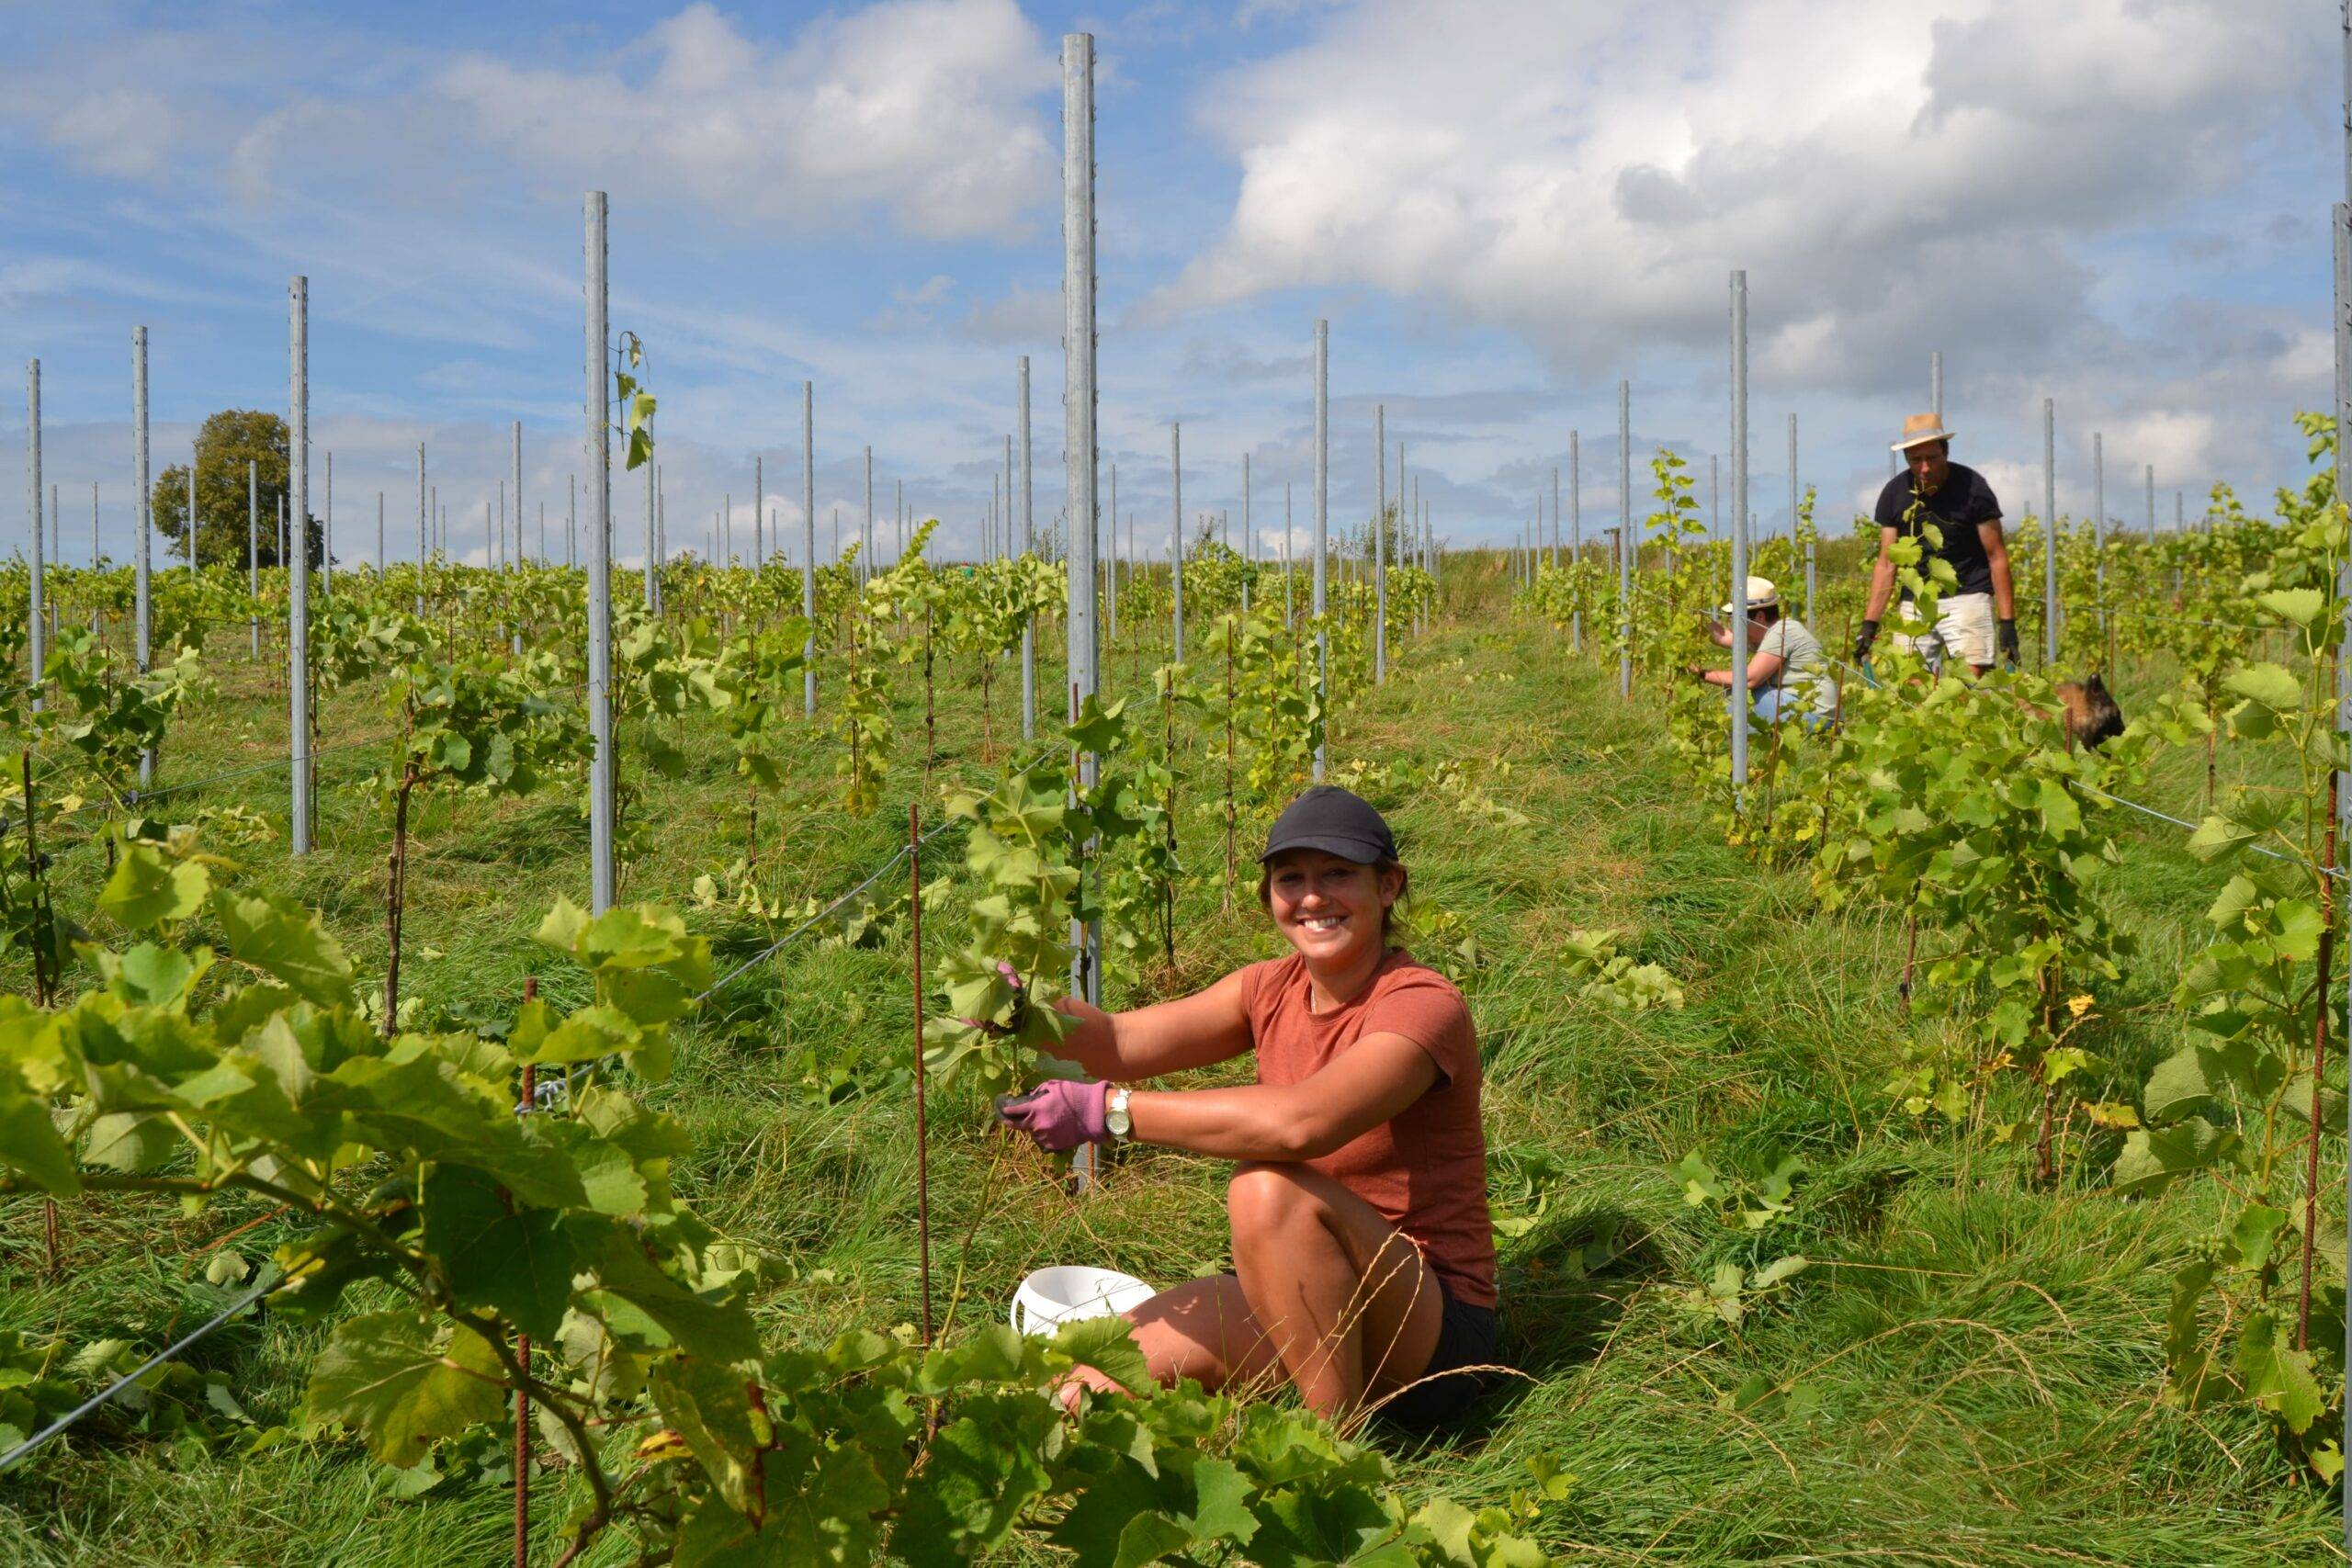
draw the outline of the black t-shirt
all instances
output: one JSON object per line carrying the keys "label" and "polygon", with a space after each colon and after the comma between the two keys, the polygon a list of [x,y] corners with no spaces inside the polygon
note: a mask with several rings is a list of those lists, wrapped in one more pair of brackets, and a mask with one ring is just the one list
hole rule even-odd
{"label": "black t-shirt", "polygon": [[2001,513],[1996,497],[1980,472],[1965,466],[1951,462],[1944,483],[1931,496],[1917,497],[1907,470],[1888,479],[1876,503],[1875,517],[1880,526],[1896,528],[1899,536],[1907,537],[1918,533],[1917,523],[1905,520],[1916,499],[1922,502],[1921,511],[1932,516],[1943,536],[1939,554],[1952,568],[1962,593],[1990,593],[1993,587],[1988,559],[1978,529],[1981,525],[1998,522]]}

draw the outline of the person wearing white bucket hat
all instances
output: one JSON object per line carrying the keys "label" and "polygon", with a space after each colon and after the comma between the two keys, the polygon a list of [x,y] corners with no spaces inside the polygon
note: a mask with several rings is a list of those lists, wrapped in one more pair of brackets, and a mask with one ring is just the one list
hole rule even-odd
{"label": "person wearing white bucket hat", "polygon": [[[1448,1421],[1485,1391],[1497,1348],[1495,1258],[1480,1110],[1481,1065],[1468,1008],[1457,987],[1393,942],[1395,907],[1408,880],[1391,831],[1375,808],[1346,789],[1318,784],[1280,814],[1261,860],[1260,897],[1291,953],[1243,967],[1195,994],[1115,1015],[1069,998],[1057,1004],[1074,1022],[1059,1049],[1100,1082],[1053,1081],[999,1106],[1000,1116],[1048,1149],[1128,1139],[1237,1161],[1227,1192],[1234,1269],[1168,1289],[1125,1313],[1156,1379],[1243,1388],[1294,1382],[1308,1406],[1337,1419],[1368,1409],[1410,1428]],[[1254,1057],[1256,1081],[1244,1087],[1131,1090],[1123,1086],[1244,1056]],[[1110,1380],[1081,1368],[1075,1382],[1108,1392]]]}
{"label": "person wearing white bucket hat", "polygon": [[[1747,581],[1751,656],[1744,686],[1751,693],[1757,719],[1769,726],[1794,714],[1811,729],[1827,721],[1836,710],[1836,689],[1829,678],[1826,654],[1814,634],[1799,620],[1783,615],[1776,585],[1769,579],[1751,575]],[[1727,603],[1721,606],[1710,635],[1718,647],[1733,646],[1730,620],[1736,607]],[[1736,684],[1733,671],[1692,667],[1690,673],[1709,683],[1730,689]]]}
{"label": "person wearing white bucket hat", "polygon": [[1957,587],[1939,599],[1937,629],[1928,638],[1903,639],[1939,667],[1946,655],[1962,660],[1983,675],[2000,658],[2014,667],[2018,659],[2013,586],[1998,501],[1978,470],[1949,461],[1951,434],[1936,412],[1910,415],[1893,449],[1905,457],[1906,468],[1882,488],[1874,513],[1882,534],[1864,618],[1853,649],[1858,662],[1868,658],[1895,586],[1896,570],[1890,552],[1899,538],[1917,536],[1931,522],[1942,536],[1927,553],[1949,563]]}

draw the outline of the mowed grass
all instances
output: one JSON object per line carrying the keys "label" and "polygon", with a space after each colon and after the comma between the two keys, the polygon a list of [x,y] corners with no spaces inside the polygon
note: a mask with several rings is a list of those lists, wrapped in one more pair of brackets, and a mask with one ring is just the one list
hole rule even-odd
{"label": "mowed grass", "polygon": [[[2019,1155],[1905,1116],[1885,1089],[1916,1030],[1894,996],[1904,931],[1878,909],[1819,915],[1803,872],[1761,871],[1723,840],[1668,752],[1653,693],[1623,704],[1597,637],[1580,660],[1550,629],[1510,622],[1464,570],[1450,585],[1460,613],[1427,638],[1399,638],[1391,682],[1338,715],[1333,764],[1375,769],[1364,787],[1398,828],[1419,908],[1457,917],[1484,958],[1465,980],[1485,1051],[1490,1167],[1498,1213],[1532,1224],[1502,1243],[1505,1352],[1522,1375],[1457,1430],[1409,1441],[1374,1427],[1413,1493],[1498,1501],[1546,1454],[1577,1477],[1537,1531],[1566,1561],[1629,1563],[2266,1564],[2337,1562],[2334,1498],[2298,1481],[2244,1411],[2180,1412],[2160,1398],[2168,1274],[2221,1210],[2210,1189],[2128,1202],[2102,1188],[2112,1143],[2070,1144],[2059,1188],[2032,1189]],[[695,1134],[678,1190],[717,1224],[780,1259],[757,1309],[776,1343],[918,1318],[911,978],[903,931],[856,948],[819,929],[719,995],[682,1037],[675,1077],[646,1091]],[[288,1439],[249,1456],[99,1442],[56,1450],[0,1483],[0,1561],[124,1563],[481,1563],[504,1553],[512,1495],[485,1483],[402,1500],[354,1447]],[[1224,1263],[1223,1164],[1168,1151],[1132,1151],[1080,1197],[1034,1151],[995,1134],[976,1094],[933,1093],[930,1170],[934,1302],[949,1334],[1001,1314],[1022,1273],[1046,1261],[1102,1262],[1165,1284]],[[534,972],[566,1001],[580,990],[527,937],[558,892],[585,900],[585,827],[568,795],[517,802],[435,801],[420,816],[403,987],[437,1005],[498,1014]],[[44,1280],[38,1203],[0,1208],[0,1325],[161,1343],[189,1316],[209,1246],[266,1211],[233,1201],[192,1219],[164,1204],[79,1203],[66,1208],[62,1282]],[[943,761],[925,790],[920,707],[904,704],[883,810],[861,821],[838,811],[831,737],[812,738],[788,789],[761,800],[761,866],[773,892],[831,897],[884,861],[904,836],[910,798],[934,822],[943,782],[984,779],[1001,762],[1016,682],[998,682],[995,755],[984,761],[968,663],[942,661]],[[2141,946],[2096,1041],[2120,1099],[2180,1030],[2164,1003],[2218,882],[2161,823],[2119,818],[2129,857],[2111,891]],[[1249,807],[1229,908],[1223,874],[1222,759],[1205,735],[1181,742],[1184,886],[1172,976],[1148,949],[1114,970],[1114,1005],[1166,995],[1278,950],[1252,901],[1248,854],[1267,808]],[[234,852],[253,883],[317,901],[364,968],[381,964],[382,813],[354,780],[376,752],[355,747],[322,764],[321,852],[295,867],[278,841]],[[625,875],[624,897],[672,900],[742,853],[743,796],[713,726],[682,728],[695,765],[684,781],[645,783],[648,852]],[[183,720],[163,784],[267,760],[284,737],[283,704],[242,660],[243,638],[219,648],[220,695]],[[1609,928],[1684,984],[1688,1007],[1632,1017],[1580,1000],[1562,974],[1562,942],[1577,928]],[[1806,1162],[1794,1213],[1754,1233],[1687,1207],[1668,1168],[1690,1150],[1743,1169],[1793,1153]],[[316,1332],[243,1323],[197,1348],[266,1424],[292,1412]],[[1721,1263],[1755,1267],[1794,1253],[1813,1266],[1733,1330],[1690,1301]],[[1527,823],[1507,827],[1402,776],[1451,761]],[[283,774],[258,773],[171,803],[251,804],[284,825]],[[2160,763],[2149,798],[2193,818],[2202,757]],[[327,704],[326,743],[387,729],[372,692]],[[573,1492],[554,1473],[535,1487],[540,1561],[552,1557]],[[752,922],[695,911],[727,964],[764,944]],[[61,905],[85,908],[98,867],[84,851],[64,868]],[[1125,688],[1160,655],[1118,649],[1106,665]],[[269,1220],[228,1243],[255,1258],[288,1232]],[[925,849],[926,881],[960,863],[954,834]],[[955,940],[954,910],[925,919],[927,952]],[[903,863],[875,886],[877,902],[907,896]],[[591,1559],[628,1560],[617,1532]]]}

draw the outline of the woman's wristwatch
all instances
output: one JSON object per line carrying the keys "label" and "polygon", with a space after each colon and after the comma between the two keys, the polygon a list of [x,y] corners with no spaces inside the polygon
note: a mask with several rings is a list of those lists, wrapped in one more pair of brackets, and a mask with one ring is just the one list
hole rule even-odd
{"label": "woman's wristwatch", "polygon": [[1105,1125],[1116,1142],[1128,1141],[1132,1125],[1129,1109],[1130,1091],[1125,1086],[1114,1086],[1107,1097],[1105,1108]]}

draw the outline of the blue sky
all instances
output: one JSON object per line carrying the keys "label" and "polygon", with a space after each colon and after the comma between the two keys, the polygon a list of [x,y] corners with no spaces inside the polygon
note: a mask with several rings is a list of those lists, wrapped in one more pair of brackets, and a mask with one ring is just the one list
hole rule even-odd
{"label": "blue sky", "polygon": [[[1614,384],[1633,380],[1636,458],[1667,443],[1705,463],[1728,445],[1724,316],[1728,271],[1750,276],[1753,507],[1765,528],[1786,523],[1785,419],[1803,421],[1802,471],[1834,516],[1867,500],[1901,416],[1926,402],[1928,354],[1946,355],[1946,414],[2016,515],[2039,500],[2040,400],[2058,400],[2062,509],[2088,507],[2090,432],[2105,431],[2109,513],[2140,519],[2143,463],[2196,503],[2216,478],[2262,494],[2301,467],[2288,415],[2329,395],[2327,202],[2342,191],[2335,8],[2314,0],[2207,4],[1734,0],[1713,6],[1282,0],[1079,8],[987,0],[892,0],[845,6],[85,5],[11,10],[21,91],[0,107],[0,319],[21,356],[43,360],[47,476],[63,488],[68,560],[84,558],[93,479],[110,551],[130,539],[130,332],[150,328],[156,467],[174,461],[210,410],[286,405],[286,280],[311,279],[315,495],[334,450],[339,555],[372,557],[375,492],[388,491],[398,549],[424,440],[459,553],[478,552],[513,419],[526,426],[526,514],[562,501],[579,462],[581,193],[612,192],[613,321],[650,345],[673,544],[693,544],[727,497],[748,537],[754,455],[764,457],[771,510],[797,533],[799,382],[818,383],[819,525],[862,514],[863,447],[871,443],[886,516],[893,481],[968,549],[1012,420],[1017,356],[1032,358],[1039,526],[1060,508],[1058,38],[1075,28],[1099,39],[1103,454],[1147,547],[1169,536],[1168,422],[1184,422],[1186,512],[1239,510],[1245,451],[1265,549],[1289,486],[1309,517],[1313,322],[1330,320],[1334,520],[1360,521],[1373,502],[1372,405],[1384,402],[1442,532],[1464,543],[1515,533],[1582,432],[1587,522],[1614,519]],[[635,552],[642,492],[616,493],[619,550]],[[0,479],[21,496],[22,430],[0,446]]]}

